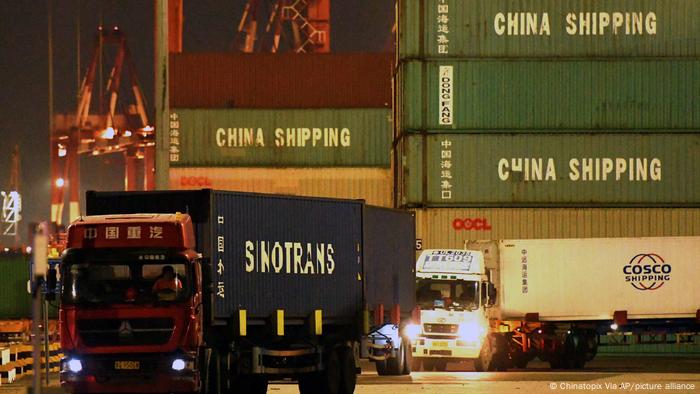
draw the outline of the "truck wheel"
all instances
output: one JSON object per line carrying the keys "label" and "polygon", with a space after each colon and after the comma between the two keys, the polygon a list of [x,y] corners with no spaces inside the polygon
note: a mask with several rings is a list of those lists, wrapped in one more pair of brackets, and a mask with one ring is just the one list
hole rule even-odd
{"label": "truck wheel", "polygon": [[559,355],[553,355],[549,360],[550,368],[553,369],[560,369],[564,368],[563,356]]}
{"label": "truck wheel", "polygon": [[527,355],[521,352],[516,352],[518,353],[513,353],[510,355],[511,361],[513,365],[514,366],[519,369],[526,369],[529,359]]}
{"label": "truck wheel", "polygon": [[490,337],[487,337],[483,343],[482,348],[478,357],[475,361],[475,368],[477,372],[491,371],[495,369],[493,363],[493,359],[494,351]]}
{"label": "truck wheel", "polygon": [[322,376],[322,392],[329,394],[339,394],[340,392],[342,377],[342,366],[340,356],[338,350],[331,347],[329,347],[327,353],[326,368]]}
{"label": "truck wheel", "polygon": [[321,392],[321,379],[322,377],[320,373],[315,373],[311,374],[306,374],[298,377],[298,385],[300,394],[313,394]]}
{"label": "truck wheel", "polygon": [[[242,388],[238,389],[238,393],[253,394],[266,394],[268,386],[268,381],[265,377],[261,376],[248,376],[244,378],[244,384]],[[234,392],[236,392],[237,387],[233,387]]]}
{"label": "truck wheel", "polygon": [[435,363],[435,370],[438,371],[442,372],[446,371],[447,362],[446,360],[438,359]]}
{"label": "truck wheel", "polygon": [[375,361],[376,370],[378,375],[383,376],[389,375],[388,370],[387,364],[387,360],[381,360],[379,361]]}
{"label": "truck wheel", "polygon": [[208,394],[210,393],[215,394],[219,392],[218,381],[218,353],[211,349],[205,349],[200,356],[200,369],[201,373],[200,382],[200,392],[203,394]]}
{"label": "truck wheel", "polygon": [[414,357],[412,359],[411,367],[412,371],[416,372],[421,371],[423,362],[422,360],[424,360],[422,358]]}
{"label": "truck wheel", "polygon": [[595,334],[587,333],[586,336],[586,341],[587,345],[586,352],[586,361],[590,361],[594,359],[597,354],[597,352],[598,344],[596,339]]}
{"label": "truck wheel", "polygon": [[484,372],[484,367],[482,363],[481,358],[476,358],[478,359],[474,359],[474,367],[476,372]]}
{"label": "truck wheel", "polygon": [[351,394],[354,392],[356,384],[357,376],[355,365],[355,358],[352,349],[348,347],[343,347],[338,349],[340,357],[341,371],[342,376],[341,377],[340,394]]}
{"label": "truck wheel", "polygon": [[401,375],[410,375],[412,371],[413,359],[412,352],[412,348],[410,340],[406,338],[404,338],[401,346],[405,349],[404,353],[405,357],[404,358],[404,367]]}
{"label": "truck wheel", "polygon": [[375,362],[378,375],[383,376],[396,375],[402,375],[405,367],[406,356],[405,355],[406,347],[403,347],[404,343],[402,343],[397,352],[397,357],[391,357],[384,360]]}
{"label": "truck wheel", "polygon": [[503,371],[507,370],[506,360],[507,352],[507,344],[504,337],[492,334],[487,336],[483,344],[478,358],[475,363],[475,369],[480,372],[485,371]]}
{"label": "truck wheel", "polygon": [[406,356],[405,357],[406,350],[405,343],[402,341],[397,352],[397,356],[387,359],[387,365],[388,371],[390,375],[399,375],[403,374],[405,364]]}
{"label": "truck wheel", "polygon": [[587,343],[584,336],[575,332],[565,337],[564,352],[564,366],[569,369],[580,369],[584,367],[586,361]]}
{"label": "truck wheel", "polygon": [[[298,386],[301,394],[316,394],[320,393],[327,394],[343,394],[342,388],[343,380],[342,362],[338,351],[329,346],[326,351],[325,370],[321,372],[301,375],[298,379]],[[354,371],[354,359],[353,361],[353,373]]]}

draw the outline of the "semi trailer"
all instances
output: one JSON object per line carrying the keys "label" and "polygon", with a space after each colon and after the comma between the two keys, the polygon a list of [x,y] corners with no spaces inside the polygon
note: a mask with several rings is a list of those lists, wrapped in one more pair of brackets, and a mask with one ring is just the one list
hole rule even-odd
{"label": "semi trailer", "polygon": [[410,373],[410,352],[406,352],[408,341],[400,335],[414,308],[414,217],[408,213],[369,206],[361,201],[254,194],[208,190],[189,191],[129,192],[87,192],[87,215],[72,222],[61,264],[60,334],[63,353],[60,376],[62,386],[74,392],[137,392],[264,393],[270,380],[286,378],[297,380],[301,393],[353,393],[361,356],[378,362],[377,368],[388,374]]}
{"label": "semi trailer", "polygon": [[425,250],[417,261],[417,302],[420,309],[420,324],[406,325],[406,332],[413,340],[412,352],[414,368],[444,369],[446,363],[472,359],[478,371],[524,368],[536,357],[549,363],[552,368],[581,368],[597,354],[599,336],[620,333],[646,334],[651,333],[674,334],[700,331],[700,294],[699,271],[700,237],[651,237],[647,238],[601,238],[481,241],[465,243],[465,250]]}

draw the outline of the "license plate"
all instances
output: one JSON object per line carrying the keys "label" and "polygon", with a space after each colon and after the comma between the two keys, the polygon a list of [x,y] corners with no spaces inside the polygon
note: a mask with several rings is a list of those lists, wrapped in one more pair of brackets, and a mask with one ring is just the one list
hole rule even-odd
{"label": "license plate", "polygon": [[444,348],[448,347],[448,342],[446,341],[433,341],[432,344],[433,347],[442,347]]}
{"label": "license plate", "polygon": [[140,369],[140,362],[138,361],[115,361],[114,365],[114,369],[117,370],[136,370]]}

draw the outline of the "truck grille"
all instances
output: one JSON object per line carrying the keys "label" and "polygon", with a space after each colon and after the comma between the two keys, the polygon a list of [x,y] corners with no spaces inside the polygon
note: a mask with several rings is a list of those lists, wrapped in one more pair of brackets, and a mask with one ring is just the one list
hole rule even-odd
{"label": "truck grille", "polygon": [[458,324],[429,324],[425,323],[424,326],[424,332],[428,333],[447,334],[456,334],[458,331]]}
{"label": "truck grille", "polygon": [[174,328],[174,321],[170,318],[152,318],[147,319],[86,319],[77,321],[77,331],[84,344],[89,347],[106,346],[151,345],[162,345],[168,342],[172,335]]}

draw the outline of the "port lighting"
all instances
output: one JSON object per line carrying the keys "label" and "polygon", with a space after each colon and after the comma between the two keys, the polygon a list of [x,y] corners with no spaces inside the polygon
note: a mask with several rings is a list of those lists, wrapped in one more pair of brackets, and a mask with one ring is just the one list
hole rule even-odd
{"label": "port lighting", "polygon": [[29,254],[32,252],[32,248],[31,246],[27,246],[25,249],[26,253]]}
{"label": "port lighting", "polygon": [[172,363],[172,369],[176,371],[181,371],[185,369],[186,364],[184,360],[180,359],[175,359]]}
{"label": "port lighting", "polygon": [[153,126],[148,125],[146,126],[141,130],[148,132],[152,131],[154,130]]}
{"label": "port lighting", "polygon": [[132,132],[130,130],[126,130],[125,132],[124,130],[123,136],[126,137],[130,137],[132,136]]}
{"label": "port lighting", "polygon": [[418,337],[421,333],[421,326],[417,324],[409,324],[405,326],[404,330],[404,334],[412,341],[413,341],[418,338]]}
{"label": "port lighting", "polygon": [[613,330],[617,330],[619,326],[617,325],[619,324],[614,323],[612,324],[611,324],[610,328]]}
{"label": "port lighting", "polygon": [[65,182],[63,178],[57,178],[55,182],[55,185],[60,188],[64,186],[65,184]]}
{"label": "port lighting", "polygon": [[115,131],[113,127],[108,127],[102,132],[101,137],[101,138],[108,139],[113,139],[115,135]]}
{"label": "port lighting", "polygon": [[62,144],[58,144],[58,157],[64,157],[67,155],[67,151],[66,146]]}
{"label": "port lighting", "polygon": [[76,373],[80,372],[83,369],[81,361],[77,359],[72,359],[68,361],[68,368],[71,372]]}

